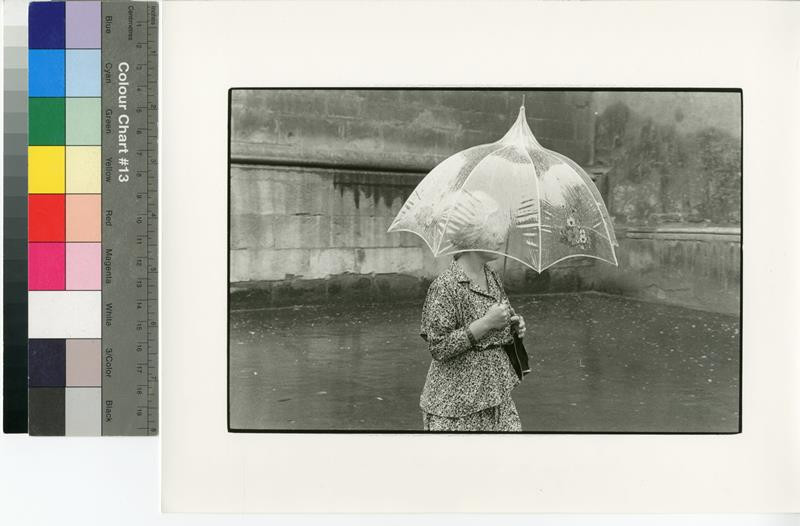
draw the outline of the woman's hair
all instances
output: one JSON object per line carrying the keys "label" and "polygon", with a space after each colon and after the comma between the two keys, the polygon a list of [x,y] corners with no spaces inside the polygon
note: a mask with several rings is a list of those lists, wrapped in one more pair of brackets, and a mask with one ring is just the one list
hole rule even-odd
{"label": "woman's hair", "polygon": [[447,238],[456,250],[464,250],[485,248],[493,246],[505,240],[511,224],[509,212],[505,211],[498,205],[497,201],[484,191],[462,191],[455,195],[450,205]]}

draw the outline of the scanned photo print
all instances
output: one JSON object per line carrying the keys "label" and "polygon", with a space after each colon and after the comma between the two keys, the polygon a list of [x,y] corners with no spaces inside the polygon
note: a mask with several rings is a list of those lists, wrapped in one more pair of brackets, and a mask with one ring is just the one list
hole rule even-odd
{"label": "scanned photo print", "polygon": [[742,91],[737,89],[290,89],[232,88],[228,99],[228,430],[234,432],[559,433],[741,433],[742,135]]}

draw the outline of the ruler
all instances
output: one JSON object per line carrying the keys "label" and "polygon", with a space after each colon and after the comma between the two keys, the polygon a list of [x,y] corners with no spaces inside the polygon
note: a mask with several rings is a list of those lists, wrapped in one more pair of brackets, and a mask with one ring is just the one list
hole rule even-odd
{"label": "ruler", "polygon": [[102,7],[102,156],[102,371],[102,435],[156,435],[158,431],[158,201],[157,115],[158,7],[156,2],[103,2]]}

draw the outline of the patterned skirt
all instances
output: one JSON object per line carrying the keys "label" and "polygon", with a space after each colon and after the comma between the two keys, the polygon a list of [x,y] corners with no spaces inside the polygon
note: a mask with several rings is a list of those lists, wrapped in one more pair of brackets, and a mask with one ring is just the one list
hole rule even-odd
{"label": "patterned skirt", "polygon": [[510,398],[498,405],[461,417],[446,417],[423,412],[423,431],[452,432],[518,432],[522,431],[520,419],[514,401]]}

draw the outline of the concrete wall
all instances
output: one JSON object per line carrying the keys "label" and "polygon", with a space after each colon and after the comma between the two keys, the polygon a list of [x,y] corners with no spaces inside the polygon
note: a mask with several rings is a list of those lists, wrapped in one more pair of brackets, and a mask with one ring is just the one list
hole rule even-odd
{"label": "concrete wall", "polygon": [[230,257],[232,290],[238,306],[276,305],[326,301],[355,297],[371,301],[386,297],[416,297],[424,293],[430,276],[440,272],[442,262],[434,259],[422,241],[412,234],[403,233],[388,235],[386,231],[405,200],[421,179],[419,175],[389,172],[341,170],[328,168],[246,165],[238,164],[231,167],[231,222]]}
{"label": "concrete wall", "polygon": [[[418,91],[396,91],[234,90],[231,101],[231,289],[237,306],[277,305],[302,302],[333,301],[343,297],[356,297],[371,301],[423,295],[431,279],[449,262],[432,258],[426,244],[412,234],[386,234],[386,230],[409,194],[430,169],[447,157],[467,147],[498,140],[515,120],[524,92]],[[531,127],[541,143],[584,163],[590,154],[590,94],[579,92],[525,92],[525,101]]]}
{"label": "concrete wall", "polygon": [[741,235],[739,228],[675,228],[663,226],[654,228],[642,227],[619,228],[616,233],[621,246],[617,250],[619,267],[587,260],[568,267],[556,266],[538,275],[534,272],[516,269],[507,280],[511,291],[558,292],[576,292],[593,291],[628,296],[644,300],[668,303],[697,309],[738,315],[740,304]]}
{"label": "concrete wall", "polygon": [[741,101],[739,92],[639,91],[598,91],[593,94],[593,106],[599,114],[612,105],[621,103],[627,106],[634,113],[651,118],[657,123],[673,125],[678,133],[689,134],[711,127],[716,128],[736,138],[741,138]]}
{"label": "concrete wall", "polygon": [[605,167],[605,176],[601,184],[609,211],[617,225],[654,225],[668,223],[723,226],[741,225],[741,151],[740,142],[741,102],[739,93],[599,92],[593,100],[595,123],[594,149],[591,162],[596,168]]}
{"label": "concrete wall", "polygon": [[547,92],[395,90],[233,90],[231,101],[231,156],[234,163],[267,163],[275,165],[307,165],[312,164],[368,170],[400,171],[426,173],[442,160],[460,150],[479,144],[493,142],[501,138],[515,119],[524,95],[530,127],[543,145],[557,150],[582,163],[587,161],[590,153],[591,95],[587,92]]}
{"label": "concrete wall", "polygon": [[615,230],[620,245],[617,250],[619,267],[588,259],[577,258],[550,268],[538,274],[515,263],[508,265],[506,287],[511,292],[580,292],[593,291],[634,297],[639,299],[673,304],[691,308],[722,313],[737,314],[740,306],[741,232],[738,227],[673,227],[664,225],[656,227],[620,227]]}
{"label": "concrete wall", "polygon": [[[516,116],[522,92],[240,90],[232,92],[231,153],[231,295],[236,308],[327,301],[349,298],[377,301],[422,296],[430,280],[450,261],[433,259],[424,243],[412,234],[386,234],[386,229],[414,187],[433,166],[456,151],[500,138]],[[570,259],[539,275],[514,262],[508,266],[507,283],[511,292],[552,292],[598,290],[722,312],[738,311],[740,250],[739,209],[741,173],[736,126],[740,109],[738,95],[651,93],[526,92],[528,120],[541,143],[576,160],[592,173],[614,219],[620,244],[618,268],[590,259]]]}
{"label": "concrete wall", "polygon": [[592,163],[594,171],[600,174],[597,182],[615,224],[620,242],[618,268],[595,265],[589,280],[592,289],[666,302],[720,312],[735,313],[739,311],[741,268],[741,97],[738,93],[676,92],[599,92],[594,96],[595,133]]}
{"label": "concrete wall", "polygon": [[619,267],[597,266],[591,277],[592,288],[596,290],[627,295],[643,299],[666,302],[701,309],[738,315],[740,306],[741,233],[739,228],[686,228],[662,226],[651,229],[645,228],[632,228],[620,231]]}

